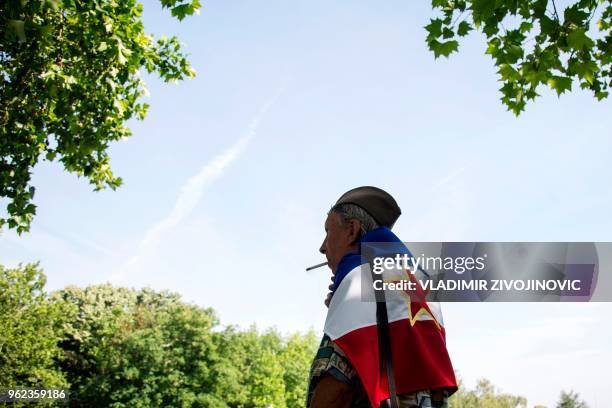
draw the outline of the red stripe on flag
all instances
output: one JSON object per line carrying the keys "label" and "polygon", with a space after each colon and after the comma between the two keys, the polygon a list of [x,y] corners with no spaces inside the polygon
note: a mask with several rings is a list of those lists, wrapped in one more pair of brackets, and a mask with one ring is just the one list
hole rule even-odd
{"label": "red stripe on flag", "polygon": [[[456,389],[456,381],[453,368],[446,347],[444,334],[433,320],[420,320],[412,327],[408,319],[404,319],[389,324],[395,378],[397,393],[401,394],[424,390],[447,388]],[[376,326],[369,326],[352,331],[334,341],[344,352],[355,369],[367,393],[373,407],[378,408],[380,401],[389,398],[386,374],[381,375],[379,367],[378,339]]]}

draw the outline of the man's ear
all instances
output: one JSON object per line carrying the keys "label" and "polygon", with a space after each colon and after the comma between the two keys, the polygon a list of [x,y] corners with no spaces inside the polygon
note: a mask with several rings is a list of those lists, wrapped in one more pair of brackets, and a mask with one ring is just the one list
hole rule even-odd
{"label": "man's ear", "polygon": [[349,232],[349,239],[351,243],[351,244],[355,244],[359,238],[361,234],[361,223],[360,221],[355,219],[351,219],[348,226]]}

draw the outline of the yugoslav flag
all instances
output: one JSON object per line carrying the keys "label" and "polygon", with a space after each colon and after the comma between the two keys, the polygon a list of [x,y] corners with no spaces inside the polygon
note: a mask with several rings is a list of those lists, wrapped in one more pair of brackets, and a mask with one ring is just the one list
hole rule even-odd
{"label": "yugoslav flag", "polygon": [[[457,388],[454,372],[446,347],[445,332],[439,303],[427,302],[422,297],[402,291],[385,291],[395,382],[398,395],[423,390],[446,388],[452,394]],[[334,284],[334,293],[330,303],[324,328],[324,332],[341,348],[355,369],[367,393],[372,406],[378,408],[381,401],[389,399],[389,390],[386,373],[381,373],[379,362],[376,303],[364,300],[362,290],[370,291],[368,298],[374,299],[371,273],[368,265],[359,254],[348,254],[343,257],[337,269]],[[361,242],[381,243],[394,243],[404,251],[409,251],[388,228],[380,228],[369,233],[363,238]],[[385,273],[383,275],[384,282],[397,279]],[[403,279],[414,278],[412,274],[404,273]]]}

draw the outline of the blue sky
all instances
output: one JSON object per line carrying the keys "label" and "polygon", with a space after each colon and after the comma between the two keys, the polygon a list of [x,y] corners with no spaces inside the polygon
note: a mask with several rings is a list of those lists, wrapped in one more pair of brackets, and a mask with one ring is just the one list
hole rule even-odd
{"label": "blue sky", "polygon": [[[86,181],[64,173],[57,163],[38,165],[34,179],[38,212],[31,233],[19,238],[9,231],[0,236],[0,259],[5,266],[39,259],[48,276],[48,289],[104,282],[136,287],[148,286],[180,292],[186,300],[216,308],[224,324],[275,326],[282,331],[321,330],[326,310],[323,304],[330,272],[323,268],[306,274],[304,267],[323,261],[319,251],[326,211],[342,192],[358,185],[375,185],[392,192],[404,211],[394,230],[405,241],[612,241],[612,193],[608,186],[612,147],[610,101],[598,102],[582,90],[559,98],[547,91],[517,119],[500,104],[495,70],[479,34],[470,36],[450,59],[435,60],[426,47],[424,27],[431,13],[427,2],[305,1],[225,1],[207,1],[200,16],[178,23],[149,3],[145,6],[145,23],[150,33],[180,36],[199,77],[179,84],[163,84],[154,78],[148,78],[150,113],[145,121],[131,123],[135,136],[111,147],[113,168],[126,182],[117,192],[93,193]],[[553,406],[561,389],[575,389],[594,407],[604,407],[609,378],[612,304],[443,304],[451,358],[469,387],[479,378],[485,376],[504,391],[528,396],[530,407],[538,403]]]}

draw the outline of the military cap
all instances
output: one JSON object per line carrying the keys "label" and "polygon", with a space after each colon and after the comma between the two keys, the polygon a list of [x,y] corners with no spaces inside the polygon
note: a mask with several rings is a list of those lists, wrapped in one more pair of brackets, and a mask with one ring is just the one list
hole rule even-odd
{"label": "military cap", "polygon": [[395,200],[390,194],[379,188],[371,186],[363,186],[349,190],[341,196],[332,208],[332,210],[343,204],[353,204],[362,208],[374,218],[380,226],[391,228],[397,220],[401,214],[401,210]]}

